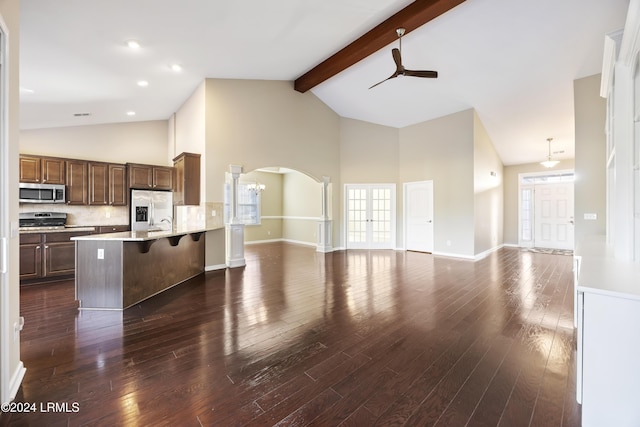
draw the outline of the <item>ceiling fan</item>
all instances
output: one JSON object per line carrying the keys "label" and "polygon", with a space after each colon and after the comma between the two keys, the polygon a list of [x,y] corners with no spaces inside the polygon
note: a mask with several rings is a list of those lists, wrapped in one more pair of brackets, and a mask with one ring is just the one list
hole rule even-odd
{"label": "ceiling fan", "polygon": [[390,79],[395,78],[399,76],[409,76],[427,78],[438,78],[438,71],[416,70],[411,70],[405,69],[402,63],[401,55],[402,41],[402,36],[406,33],[404,28],[395,29],[399,39],[399,48],[392,48],[392,55],[396,65],[396,71],[389,77],[375,84],[368,89],[370,89]]}

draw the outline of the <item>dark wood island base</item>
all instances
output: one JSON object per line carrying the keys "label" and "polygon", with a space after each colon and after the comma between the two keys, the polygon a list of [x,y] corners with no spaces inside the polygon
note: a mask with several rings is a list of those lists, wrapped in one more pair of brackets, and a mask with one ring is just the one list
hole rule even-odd
{"label": "dark wood island base", "polygon": [[85,236],[74,238],[76,242],[76,298],[79,302],[80,309],[90,309],[123,310],[200,274],[204,273],[205,251],[205,230],[191,230],[193,231],[141,232],[113,233],[106,235]]}

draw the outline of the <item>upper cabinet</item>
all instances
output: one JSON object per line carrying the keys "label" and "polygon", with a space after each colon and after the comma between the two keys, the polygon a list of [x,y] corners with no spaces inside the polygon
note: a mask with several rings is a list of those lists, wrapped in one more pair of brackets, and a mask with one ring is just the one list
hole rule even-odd
{"label": "upper cabinet", "polygon": [[173,159],[175,176],[174,205],[200,205],[200,178],[201,158],[200,154],[187,153],[183,153]]}
{"label": "upper cabinet", "polygon": [[159,166],[129,163],[127,166],[127,170],[129,177],[129,187],[135,189],[165,190],[172,191],[173,189],[173,168],[164,166]]}
{"label": "upper cabinet", "polygon": [[65,184],[65,160],[63,159],[35,156],[20,156],[19,171],[19,182],[30,183]]}
{"label": "upper cabinet", "polygon": [[109,164],[108,168],[109,176],[109,203],[113,206],[126,206],[128,201],[128,196],[126,174],[126,165],[122,164]]}
{"label": "upper cabinet", "polygon": [[66,190],[67,204],[74,205],[86,205],[88,202],[88,166],[86,161],[80,160],[66,160]]}
{"label": "upper cabinet", "polygon": [[123,206],[127,204],[126,173],[126,165],[97,162],[88,162],[89,180],[89,196],[88,205],[95,205]]}

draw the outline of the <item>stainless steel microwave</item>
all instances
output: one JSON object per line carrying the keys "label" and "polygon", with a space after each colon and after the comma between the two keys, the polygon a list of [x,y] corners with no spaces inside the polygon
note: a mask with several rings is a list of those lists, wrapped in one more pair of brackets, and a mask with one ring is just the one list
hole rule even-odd
{"label": "stainless steel microwave", "polygon": [[19,203],[65,203],[65,185],[53,184],[43,184],[21,183],[19,185]]}

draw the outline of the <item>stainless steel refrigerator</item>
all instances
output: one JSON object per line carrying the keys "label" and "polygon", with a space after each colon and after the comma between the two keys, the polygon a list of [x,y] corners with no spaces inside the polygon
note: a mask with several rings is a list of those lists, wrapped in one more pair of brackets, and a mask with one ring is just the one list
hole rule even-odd
{"label": "stainless steel refrigerator", "polygon": [[171,230],[173,221],[173,199],[171,191],[131,190],[131,212],[130,217],[131,231],[148,231]]}

